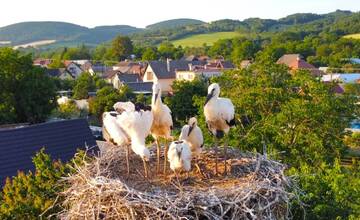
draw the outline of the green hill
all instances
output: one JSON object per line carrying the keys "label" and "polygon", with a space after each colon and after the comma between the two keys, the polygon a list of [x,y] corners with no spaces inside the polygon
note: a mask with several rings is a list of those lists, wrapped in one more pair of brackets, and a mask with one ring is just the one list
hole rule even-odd
{"label": "green hill", "polygon": [[204,24],[206,23],[200,20],[192,19],[182,18],[180,19],[176,19],[168,20],[156,23],[146,26],[147,29],[167,29],[179,27],[191,25],[199,25]]}
{"label": "green hill", "polygon": [[143,30],[137,28],[125,25],[111,26],[101,26],[93,28],[89,28],[69,23],[61,22],[23,22],[0,28],[0,41],[11,41],[11,45],[16,45],[38,41],[45,40],[55,40],[59,43],[63,42],[66,43],[72,42],[73,43],[97,44],[106,41],[110,40],[119,34],[123,34],[127,35]]}
{"label": "green hill", "polygon": [[243,35],[237,32],[215,32],[217,33],[201,34],[197,34],[177,40],[171,42],[176,46],[189,47],[199,47],[203,45],[205,43],[209,46],[210,46],[215,42],[220,39],[228,39],[240,36],[242,36]]}

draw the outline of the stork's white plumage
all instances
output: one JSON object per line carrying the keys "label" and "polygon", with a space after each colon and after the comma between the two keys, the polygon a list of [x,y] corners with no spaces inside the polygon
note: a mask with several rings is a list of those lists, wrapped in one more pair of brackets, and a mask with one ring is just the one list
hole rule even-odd
{"label": "stork's white plumage", "polygon": [[176,173],[181,171],[182,170],[189,172],[191,168],[191,152],[190,147],[186,141],[175,141],[170,144],[168,154],[168,160],[170,164],[170,169],[174,171]]}
{"label": "stork's white plumage", "polygon": [[128,101],[129,102],[118,102],[113,105],[114,110],[120,113],[122,113],[124,111],[129,111],[127,112],[135,111],[135,106],[132,102]]}
{"label": "stork's white plumage", "polygon": [[141,157],[144,163],[145,176],[149,175],[148,174],[147,167],[147,163],[150,158],[150,153],[149,149],[145,145],[145,138],[149,135],[150,131],[153,121],[153,116],[151,111],[147,111],[141,110],[135,111],[135,105],[130,102],[119,102],[114,105],[115,109],[122,112],[121,114],[117,112],[108,112],[104,113],[103,121],[104,129],[105,134],[109,134],[108,135],[114,144],[115,143],[118,145],[126,145],[127,147],[126,157],[127,163],[127,168],[128,174],[130,173],[129,164],[129,145],[131,145],[131,148],[134,153]]}
{"label": "stork's white plumage", "polygon": [[193,117],[189,119],[188,124],[183,126],[179,138],[179,140],[183,140],[187,141],[190,147],[193,156],[198,155],[202,152],[202,148],[204,143],[203,135],[201,130],[197,125],[197,118]]}
{"label": "stork's white plumage", "polygon": [[114,111],[110,112],[104,112],[103,115],[103,133],[104,139],[114,144],[119,146],[123,146],[128,144],[130,143],[130,139],[126,133],[121,127],[118,123],[117,120],[118,113]]}
{"label": "stork's white plumage", "polygon": [[[230,128],[235,125],[235,109],[233,104],[230,99],[226,98],[219,98],[220,92],[220,86],[216,83],[212,83],[208,88],[208,93],[204,108],[204,112],[206,120],[207,126],[211,133],[217,138],[221,138],[229,132]],[[227,161],[226,163],[227,151],[227,142],[224,146],[225,164],[225,175],[227,171],[226,165]],[[218,173],[217,164],[217,156],[216,158],[216,171],[214,172]],[[217,146],[214,147],[217,149]]]}
{"label": "stork's white plumage", "polygon": [[[151,106],[154,120],[151,128],[151,132],[152,136],[156,139],[157,147],[157,171],[159,171],[160,163],[160,147],[159,138],[163,138],[166,140],[171,139],[171,130],[173,126],[173,123],[171,114],[171,110],[167,106],[162,103],[161,96],[161,88],[159,84],[155,83],[153,86],[152,104]],[[165,143],[164,152],[164,173],[166,173],[167,153],[167,143]]]}

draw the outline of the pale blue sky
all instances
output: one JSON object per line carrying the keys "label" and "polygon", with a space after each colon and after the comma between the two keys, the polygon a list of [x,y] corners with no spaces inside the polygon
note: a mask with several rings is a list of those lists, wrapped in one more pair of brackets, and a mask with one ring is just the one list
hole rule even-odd
{"label": "pale blue sky", "polygon": [[277,19],[293,13],[302,12],[325,13],[338,9],[356,11],[360,11],[360,0],[298,0],[294,1],[288,0],[218,0],[214,1],[192,0],[106,0],[99,1],[89,0],[1,0],[0,5],[0,27],[11,24],[24,21],[62,21],[74,23],[85,26],[90,27],[101,25],[105,25],[126,24],[138,27],[144,27],[149,24],[164,20],[179,18],[190,18],[199,19],[205,21],[211,21],[226,18],[242,20],[249,17],[272,18]]}

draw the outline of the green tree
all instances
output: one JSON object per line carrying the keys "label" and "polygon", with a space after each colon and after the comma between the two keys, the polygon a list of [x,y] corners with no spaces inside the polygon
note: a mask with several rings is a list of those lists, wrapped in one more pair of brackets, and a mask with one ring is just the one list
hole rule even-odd
{"label": "green tree", "polygon": [[176,47],[171,43],[169,41],[165,41],[159,45],[158,50],[159,53],[162,59],[170,58],[173,59],[180,59],[182,56],[183,58],[184,53],[181,47]]}
{"label": "green tree", "polygon": [[112,42],[110,51],[111,55],[112,58],[118,61],[121,60],[125,59],[129,57],[133,51],[133,46],[132,42],[130,38],[126,36],[120,36],[120,35],[115,38],[114,38]]}
{"label": "green tree", "polygon": [[148,47],[147,47],[144,52],[142,56],[142,60],[144,61],[148,61],[157,60],[158,56],[157,55],[157,50],[156,48]]}
{"label": "green tree", "polygon": [[126,101],[133,96],[130,90],[125,89],[122,91],[117,90],[110,86],[106,86],[96,92],[96,97],[91,98],[89,101],[89,112],[93,115],[98,119],[100,119],[103,113],[104,112],[113,110],[113,106],[116,102],[121,101]]}
{"label": "green tree", "polygon": [[82,73],[76,81],[73,92],[73,98],[76,99],[84,99],[88,98],[88,92],[96,90],[95,89],[95,83],[93,77],[89,74],[91,73]]}
{"label": "green tree", "polygon": [[56,95],[54,82],[45,74],[43,69],[32,66],[32,61],[30,55],[22,55],[17,51],[7,48],[2,48],[0,51],[0,114],[0,123],[11,123],[26,122],[35,123],[44,121],[47,117],[56,106],[55,97]]}
{"label": "green tree", "polygon": [[178,119],[183,121],[189,118],[198,114],[198,109],[191,97],[196,96],[206,96],[207,92],[207,84],[203,79],[197,78],[192,81],[174,81],[172,88],[175,95],[165,98],[165,102],[169,107],[172,111],[173,118],[177,121]]}

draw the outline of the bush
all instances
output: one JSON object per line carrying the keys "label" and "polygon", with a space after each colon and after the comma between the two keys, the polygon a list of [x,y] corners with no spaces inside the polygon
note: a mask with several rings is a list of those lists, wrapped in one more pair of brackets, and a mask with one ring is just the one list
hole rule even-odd
{"label": "bush", "polygon": [[304,203],[306,211],[305,214],[303,209],[296,205],[293,208],[294,219],[321,219],[360,219],[360,190],[360,168],[359,164],[353,164],[351,167],[347,168],[341,166],[338,160],[332,165],[328,165],[323,162],[319,168],[315,168],[308,165],[304,164],[298,169],[293,168],[289,170],[289,175],[294,175],[298,177],[300,186],[304,193],[300,199]]}

